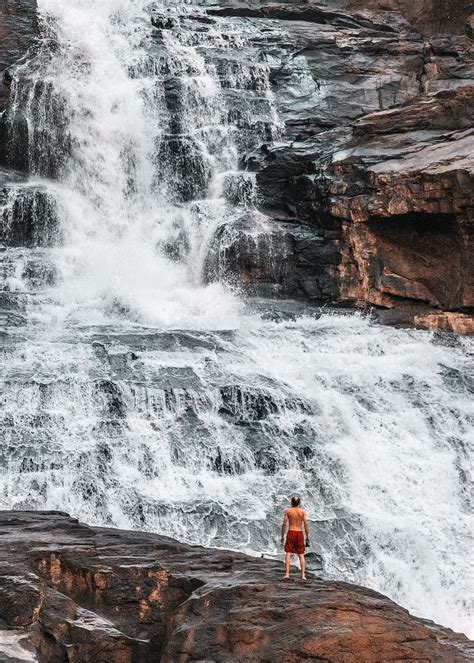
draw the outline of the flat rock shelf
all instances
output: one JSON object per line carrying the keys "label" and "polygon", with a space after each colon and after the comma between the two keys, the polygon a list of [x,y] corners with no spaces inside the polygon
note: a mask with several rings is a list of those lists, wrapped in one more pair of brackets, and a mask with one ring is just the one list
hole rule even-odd
{"label": "flat rock shelf", "polygon": [[61,512],[4,511],[0,513],[0,656],[1,662],[36,661],[43,663],[75,662],[140,663],[154,662],[171,663],[234,663],[243,662],[294,663],[307,660],[342,663],[397,661],[457,663],[474,660],[474,644],[462,635],[428,621],[414,617],[381,594],[359,586],[310,577],[306,583],[298,580],[296,572],[290,582],[282,581],[282,565],[276,561],[247,556],[236,552],[185,545],[169,538],[153,534],[89,527]]}

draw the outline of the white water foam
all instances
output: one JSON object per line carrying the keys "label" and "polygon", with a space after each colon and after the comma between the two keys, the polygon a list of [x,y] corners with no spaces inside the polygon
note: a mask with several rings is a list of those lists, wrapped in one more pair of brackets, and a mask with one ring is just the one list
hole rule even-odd
{"label": "white water foam", "polygon": [[[38,74],[51,83],[66,105],[71,151],[59,184],[50,185],[59,202],[63,243],[48,251],[60,278],[44,288],[28,307],[28,325],[13,335],[14,342],[5,351],[2,398],[5,470],[0,476],[0,504],[5,508],[60,508],[90,523],[150,529],[187,541],[275,554],[279,514],[289,494],[298,489],[310,514],[317,550],[323,553],[327,575],[359,582],[380,590],[414,612],[467,632],[473,612],[470,573],[471,522],[467,488],[473,412],[467,385],[471,340],[453,338],[451,344],[428,333],[381,328],[358,316],[327,315],[272,322],[246,307],[244,300],[221,284],[204,285],[200,276],[209,240],[218,225],[243,211],[227,206],[221,197],[223,176],[238,169],[238,148],[215,66],[205,59],[206,48],[223,50],[245,43],[244,27],[231,21],[217,22],[206,35],[192,31],[166,34],[160,50],[154,51],[147,1],[39,0],[39,10],[59,44]],[[210,175],[198,201],[177,202],[175,174],[156,158],[171,129],[163,88],[168,77],[178,77],[183,103],[181,120]],[[168,255],[167,244],[177,245],[183,236],[185,247],[179,261]],[[259,69],[264,97],[270,95],[263,68]],[[279,129],[271,103],[268,118]]]}

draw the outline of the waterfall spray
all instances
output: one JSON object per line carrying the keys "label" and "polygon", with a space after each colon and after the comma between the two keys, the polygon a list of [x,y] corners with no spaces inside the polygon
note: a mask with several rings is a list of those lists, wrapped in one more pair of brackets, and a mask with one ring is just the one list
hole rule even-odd
{"label": "waterfall spray", "polygon": [[[37,51],[17,72],[5,121],[11,166],[29,171],[30,180],[13,184],[0,207],[3,237],[9,249],[2,254],[5,293],[19,305],[5,338],[1,379],[0,507],[5,508],[62,509],[89,523],[156,531],[189,542],[277,555],[279,513],[289,494],[299,491],[310,516],[316,550],[324,556],[326,575],[366,584],[385,593],[414,612],[462,630],[468,629],[470,504],[467,483],[473,412],[468,379],[468,339],[447,340],[428,333],[378,327],[360,315],[286,315],[272,321],[221,279],[207,284],[202,274],[216,237],[228,237],[242,220],[268,232],[254,206],[258,196],[251,175],[241,172],[240,154],[281,131],[265,64],[242,56],[259,27],[221,17],[207,24],[199,7],[141,0],[38,0],[41,35]],[[230,101],[249,88],[255,96],[236,113]],[[216,251],[216,277],[225,272],[225,244]],[[249,244],[266,248],[249,233]]]}

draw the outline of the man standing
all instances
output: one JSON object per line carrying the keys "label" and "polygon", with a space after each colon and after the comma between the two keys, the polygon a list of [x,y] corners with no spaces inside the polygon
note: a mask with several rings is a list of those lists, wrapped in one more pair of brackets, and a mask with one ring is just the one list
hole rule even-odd
{"label": "man standing", "polygon": [[301,578],[306,581],[305,570],[305,544],[303,534],[303,526],[306,534],[306,546],[309,546],[309,530],[306,513],[300,506],[300,498],[294,495],[291,499],[291,508],[285,509],[281,531],[281,544],[283,545],[285,536],[285,532],[288,524],[288,531],[284,548],[285,552],[285,572],[284,579],[289,579],[291,556],[293,554],[297,554],[300,560]]}

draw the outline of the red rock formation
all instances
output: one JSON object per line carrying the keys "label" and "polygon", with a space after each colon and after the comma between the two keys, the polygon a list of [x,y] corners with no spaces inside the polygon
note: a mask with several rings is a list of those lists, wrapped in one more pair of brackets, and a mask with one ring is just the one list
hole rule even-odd
{"label": "red rock formation", "polygon": [[374,591],[340,582],[329,582],[311,578],[304,584],[295,579],[286,584],[280,579],[281,565],[273,561],[253,558],[233,552],[189,546],[158,535],[88,527],[59,512],[0,512],[0,657],[3,662],[36,660],[40,663],[152,663],[188,663],[196,661],[297,663],[310,660],[340,663],[395,661],[458,663],[474,660],[474,645],[463,636],[416,617]]}
{"label": "red rock formation", "polygon": [[[466,86],[398,108],[371,114],[354,123],[357,145],[353,148],[333,155],[332,172],[334,176],[329,185],[331,214],[343,220],[344,242],[340,267],[342,299],[402,310],[417,305],[436,308],[444,312],[421,311],[409,319],[424,327],[451,329],[463,333],[474,332],[474,320],[461,312],[474,306],[474,268],[472,260],[474,246],[472,229],[474,181],[474,163],[472,159],[474,131],[465,127],[472,125],[474,87]],[[445,315],[446,311],[460,311],[459,315]]]}

